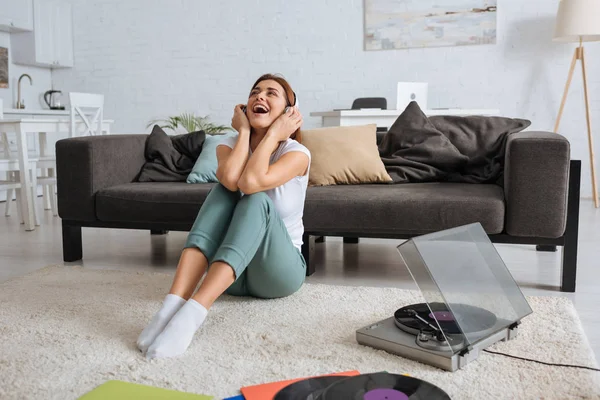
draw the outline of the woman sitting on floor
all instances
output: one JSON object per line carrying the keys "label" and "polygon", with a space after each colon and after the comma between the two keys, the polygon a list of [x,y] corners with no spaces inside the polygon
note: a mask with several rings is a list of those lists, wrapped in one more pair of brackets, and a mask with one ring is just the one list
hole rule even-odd
{"label": "woman sitting on floor", "polygon": [[[295,93],[285,79],[276,75],[267,74],[260,77],[253,86],[246,105],[239,104],[234,109],[232,127],[238,132],[238,136],[228,138],[217,147],[218,168],[217,175],[220,183],[213,188],[204,202],[190,232],[179,262],[171,288],[161,307],[138,338],[137,347],[150,359],[176,356],[185,352],[214,302],[224,292],[231,295],[275,298],[287,296],[297,291],[305,280],[306,263],[300,251],[304,229],[302,221],[310,162],[310,151],[301,144],[300,129],[303,119],[296,105]],[[205,278],[194,295],[194,290],[206,272]]]}

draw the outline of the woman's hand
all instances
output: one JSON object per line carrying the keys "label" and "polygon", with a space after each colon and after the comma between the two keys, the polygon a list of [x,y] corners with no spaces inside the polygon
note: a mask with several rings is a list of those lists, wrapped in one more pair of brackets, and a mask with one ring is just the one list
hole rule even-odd
{"label": "woman's hand", "polygon": [[242,104],[239,104],[235,106],[233,115],[231,125],[237,132],[241,134],[241,133],[245,132],[249,133],[251,128],[250,129],[250,124],[248,119],[242,108],[246,105]]}
{"label": "woman's hand", "polygon": [[278,117],[269,128],[267,135],[274,137],[279,141],[284,141],[288,139],[295,131],[301,127],[303,121],[302,116],[299,110],[295,107],[289,107],[287,112]]}

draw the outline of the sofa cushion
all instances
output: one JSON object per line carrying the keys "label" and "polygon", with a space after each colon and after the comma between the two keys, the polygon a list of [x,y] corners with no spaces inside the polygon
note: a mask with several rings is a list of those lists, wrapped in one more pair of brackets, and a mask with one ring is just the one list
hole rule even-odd
{"label": "sofa cushion", "polygon": [[311,161],[309,179],[309,186],[321,186],[341,184],[381,183],[392,182],[380,158],[376,140],[376,124],[359,126],[347,126],[316,128],[302,131],[302,143],[311,153]]}
{"label": "sofa cushion", "polygon": [[197,159],[191,172],[187,177],[186,182],[195,184],[202,183],[217,183],[218,181],[216,174],[218,166],[218,161],[216,151],[217,146],[230,137],[236,136],[231,134],[222,135],[207,136],[203,144],[202,151]]}
{"label": "sofa cushion", "polygon": [[184,182],[135,182],[111,187],[99,191],[96,196],[96,215],[99,220],[105,222],[155,222],[190,223],[190,227],[194,221],[203,202],[214,184],[212,183],[190,185]]}
{"label": "sofa cushion", "polygon": [[423,234],[479,221],[488,234],[502,233],[504,227],[505,213],[504,191],[499,185],[489,184],[438,183],[414,183],[394,185],[381,184],[309,187],[307,193],[304,216],[304,223],[306,232],[341,233]]}
{"label": "sofa cushion", "polygon": [[[349,233],[418,234],[431,232],[479,221],[489,234],[502,232],[504,227],[505,207],[503,189],[498,185],[449,183],[417,183],[399,185],[377,184],[351,185],[337,185],[308,188],[305,204],[304,225],[307,232]],[[135,182],[102,189],[96,196],[96,210],[98,219],[105,222],[151,222],[182,223],[192,225],[203,202],[214,184],[189,184],[177,182],[161,183],[139,183]]]}
{"label": "sofa cushion", "polygon": [[412,101],[393,124],[379,146],[379,153],[387,171],[395,183],[453,182],[458,183],[499,183],[504,169],[505,146],[508,136],[524,129],[532,123],[528,120],[490,116],[435,116],[429,117],[421,110],[416,102]]}

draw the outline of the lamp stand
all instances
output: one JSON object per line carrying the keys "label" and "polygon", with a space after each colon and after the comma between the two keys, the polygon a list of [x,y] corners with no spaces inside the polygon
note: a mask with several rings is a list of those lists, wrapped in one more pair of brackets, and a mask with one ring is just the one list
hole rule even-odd
{"label": "lamp stand", "polygon": [[585,64],[584,49],[580,38],[579,46],[575,49],[571,63],[567,80],[558,115],[554,129],[554,132],[558,132],[558,129],[565,104],[570,85],[577,60],[581,60],[585,103],[586,118],[587,126],[589,147],[591,171],[592,186],[594,202],[596,209],[599,205],[598,193],[596,185],[596,179],[594,151],[593,140],[591,126],[589,100]]}

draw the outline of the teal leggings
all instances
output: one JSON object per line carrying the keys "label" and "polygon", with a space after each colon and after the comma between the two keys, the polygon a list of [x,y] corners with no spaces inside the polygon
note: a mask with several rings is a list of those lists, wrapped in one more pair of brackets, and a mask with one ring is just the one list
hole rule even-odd
{"label": "teal leggings", "polygon": [[185,248],[198,248],[205,256],[210,264],[219,260],[230,265],[234,271],[236,280],[227,290],[227,294],[238,296],[253,296],[263,298],[275,298],[287,296],[297,291],[305,281],[306,263],[300,251],[294,246],[285,226],[269,197],[263,192],[243,196],[238,192],[232,192],[220,184],[216,184],[210,192],[201,208],[187,239]]}

